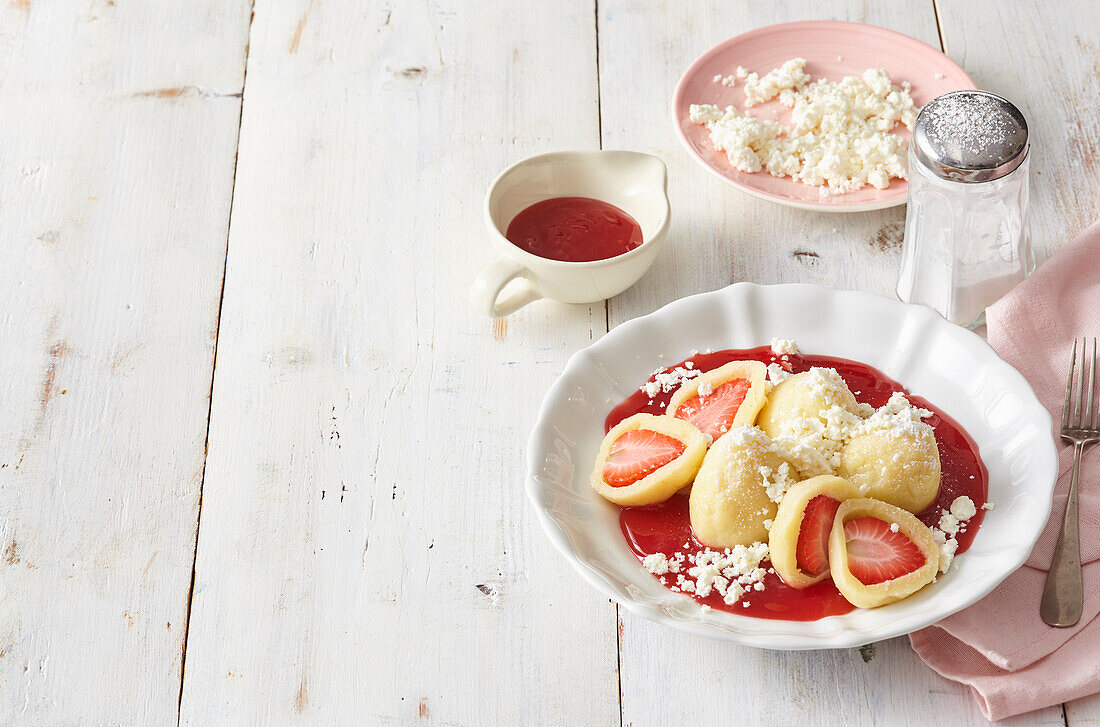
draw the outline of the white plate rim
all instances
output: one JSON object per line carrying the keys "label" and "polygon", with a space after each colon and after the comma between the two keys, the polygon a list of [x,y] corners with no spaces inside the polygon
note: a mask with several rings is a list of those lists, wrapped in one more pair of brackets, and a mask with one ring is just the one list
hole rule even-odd
{"label": "white plate rim", "polygon": [[[698,603],[683,596],[699,611],[694,621],[673,618],[667,611],[627,597],[617,591],[605,577],[575,553],[563,529],[543,507],[539,497],[545,492],[536,474],[540,461],[540,442],[545,436],[549,408],[564,394],[572,374],[584,366],[587,356],[639,332],[660,319],[674,317],[678,308],[704,299],[759,298],[763,289],[782,297],[799,292],[847,299],[865,306],[889,308],[901,315],[920,318],[937,327],[946,327],[985,354],[988,365],[998,370],[1015,392],[1025,399],[1031,415],[1037,417],[1040,431],[1053,432],[1051,414],[1041,405],[1023,375],[1001,359],[982,337],[947,321],[930,309],[862,291],[837,291],[806,284],[760,285],[744,282],[713,291],[680,298],[647,315],[624,322],[597,341],[573,354],[541,403],[536,423],[529,437],[525,490],[542,529],[553,545],[592,587],[633,614],[692,634],[767,649],[794,650],[854,647],[910,633],[932,624],[979,601],[1026,561],[1050,514],[1057,473],[1057,452],[1053,436],[1035,444],[1035,453],[1040,459],[1039,470],[1045,460],[1047,476],[1035,486],[1036,505],[1030,509],[1029,530],[1012,538],[1017,544],[1011,557],[1000,562],[996,576],[955,601],[951,608],[927,609],[923,617],[897,619],[887,627],[874,630],[848,629],[817,635],[794,633],[777,625],[823,624],[852,615],[830,617],[809,623],[760,619],[717,611],[706,614]],[[709,620],[714,618],[741,623],[743,630],[716,627]],[[901,604],[866,611],[858,609],[854,613],[884,612]],[[587,478],[586,468],[580,476]]]}

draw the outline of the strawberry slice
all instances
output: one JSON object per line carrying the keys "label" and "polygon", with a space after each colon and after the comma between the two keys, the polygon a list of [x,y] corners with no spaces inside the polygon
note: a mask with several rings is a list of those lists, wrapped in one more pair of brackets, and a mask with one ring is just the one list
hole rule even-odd
{"label": "strawberry slice", "polygon": [[891,531],[889,523],[872,516],[863,516],[848,521],[844,527],[847,549],[849,570],[863,585],[872,585],[894,579],[914,571],[925,564],[926,558],[917,545],[903,533]]}
{"label": "strawberry slice", "polygon": [[609,455],[603,469],[604,482],[613,487],[624,487],[635,483],[683,454],[686,448],[684,443],[670,436],[647,429],[636,429],[624,433],[612,444]]}
{"label": "strawberry slice", "polygon": [[796,562],[800,570],[815,577],[829,569],[828,542],[835,515],[840,505],[839,501],[826,495],[817,495],[808,502],[803,514],[796,547]]}
{"label": "strawberry slice", "polygon": [[728,431],[752,384],[746,379],[733,379],[722,384],[706,395],[692,397],[678,407],[673,416],[688,421],[714,440]]}

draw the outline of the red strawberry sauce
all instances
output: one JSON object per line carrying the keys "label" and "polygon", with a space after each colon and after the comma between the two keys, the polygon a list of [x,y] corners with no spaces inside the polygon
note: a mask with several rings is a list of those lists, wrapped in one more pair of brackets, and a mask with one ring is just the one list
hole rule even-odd
{"label": "red strawberry sauce", "polygon": [[[988,475],[975,443],[960,425],[922,397],[910,394],[899,384],[868,365],[836,357],[802,354],[788,355],[786,363],[774,355],[769,346],[743,350],[730,349],[695,355],[669,369],[692,362],[697,369],[704,372],[736,360],[757,360],[766,364],[779,363],[796,374],[815,366],[834,368],[845,380],[858,401],[877,407],[884,405],[894,391],[902,391],[914,405],[931,410],[934,415],[925,419],[934,429],[941,460],[941,485],[937,500],[918,516],[927,526],[936,527],[941,513],[959,496],[969,496],[979,510],[957,537],[959,554],[968,549],[983,519],[987,492]],[[854,607],[840,595],[830,578],[803,590],[788,587],[775,573],[768,573],[763,591],[747,591],[741,601],[730,606],[715,592],[704,598],[692,596],[698,601],[714,608],[761,618],[808,621],[852,611]],[[678,494],[665,503],[651,506],[621,508],[620,523],[626,540],[640,559],[653,552],[693,554],[705,548],[692,534],[686,495]],[[638,413],[663,414],[674,392],[662,393],[652,400],[640,389],[613,409],[605,421],[605,432],[623,419]],[[675,575],[659,577],[666,586],[675,585]]]}
{"label": "red strawberry sauce", "polygon": [[509,223],[505,237],[518,247],[540,257],[567,262],[586,262],[607,259],[623,254],[640,246],[643,242],[642,230],[634,218],[621,209],[609,203],[587,197],[557,197],[538,202],[523,210]]}

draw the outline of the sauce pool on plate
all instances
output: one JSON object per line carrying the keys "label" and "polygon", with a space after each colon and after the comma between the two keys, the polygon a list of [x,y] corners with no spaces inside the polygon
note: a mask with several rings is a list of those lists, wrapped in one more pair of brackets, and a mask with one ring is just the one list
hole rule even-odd
{"label": "sauce pool on plate", "polygon": [[638,223],[626,212],[609,203],[586,197],[556,197],[538,202],[521,211],[509,224],[505,235],[508,240],[521,249],[543,258],[568,262],[588,262],[612,258],[635,249],[643,243],[642,231]]}
{"label": "sauce pool on plate", "polygon": [[[705,372],[735,360],[757,360],[766,364],[779,363],[793,373],[806,371],[815,366],[836,369],[859,401],[877,408],[885,404],[893,392],[902,391],[913,405],[930,410],[934,414],[924,420],[933,427],[941,462],[941,485],[936,501],[916,516],[929,527],[936,527],[941,513],[958,497],[966,495],[976,504],[977,513],[957,536],[959,554],[969,547],[982,522],[987,494],[987,471],[979,456],[976,444],[960,425],[922,397],[909,394],[902,386],[871,366],[840,358],[819,355],[791,354],[783,359],[774,355],[769,346],[743,350],[731,349],[695,355],[667,368],[674,369],[690,361],[695,369]],[[693,596],[697,601],[713,608],[760,618],[809,621],[849,612],[855,609],[839,592],[830,578],[800,591],[787,585],[775,573],[769,572],[763,581],[765,589],[746,593],[742,601],[730,606],[715,592],[704,598]],[[693,554],[706,549],[692,533],[687,496],[679,493],[666,502],[650,506],[621,508],[620,527],[630,547],[640,559],[655,553],[681,552]],[[674,392],[660,393],[652,399],[640,389],[615,407],[605,420],[605,432],[624,419],[638,413],[663,414]],[[666,576],[660,578],[666,586],[675,584],[675,579]]]}

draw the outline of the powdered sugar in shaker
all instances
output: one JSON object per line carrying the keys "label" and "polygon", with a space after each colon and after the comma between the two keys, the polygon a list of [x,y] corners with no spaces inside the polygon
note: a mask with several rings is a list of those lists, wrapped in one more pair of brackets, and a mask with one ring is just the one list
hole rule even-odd
{"label": "powdered sugar in shaker", "polygon": [[896,293],[902,300],[931,306],[954,323],[975,328],[984,322],[984,309],[1017,284],[1034,269],[1027,218],[1029,149],[1027,123],[1019,109],[1004,98],[983,91],[965,90],[941,95],[927,104],[917,117],[909,152],[908,203],[902,261]]}

